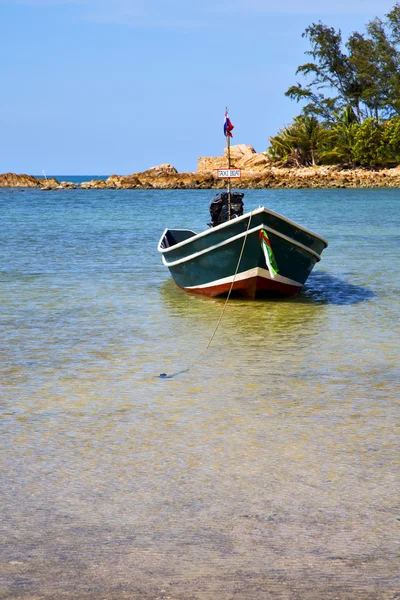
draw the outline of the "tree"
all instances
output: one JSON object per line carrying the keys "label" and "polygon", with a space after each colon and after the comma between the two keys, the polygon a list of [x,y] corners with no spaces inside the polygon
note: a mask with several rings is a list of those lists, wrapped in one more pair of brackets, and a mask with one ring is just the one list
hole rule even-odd
{"label": "tree", "polygon": [[354,153],[353,149],[354,145],[355,132],[357,127],[357,119],[352,109],[349,105],[339,114],[335,113],[335,123],[327,130],[323,140],[323,145],[320,151],[321,162],[325,164],[350,163],[354,162]]}
{"label": "tree", "polygon": [[302,114],[296,117],[292,124],[280,130],[278,134],[270,139],[269,153],[277,160],[283,160],[288,161],[298,166],[315,166],[318,158],[318,154],[325,132],[317,118],[313,115]]}
{"label": "tree", "polygon": [[357,126],[355,133],[354,139],[353,154],[355,161],[364,166],[372,166],[382,162],[383,138],[383,126],[374,119],[372,118],[368,118],[361,124]]}
{"label": "tree", "polygon": [[312,79],[305,85],[298,83],[287,90],[286,95],[294,100],[306,102],[304,109],[308,114],[313,114],[327,124],[335,122],[335,114],[339,114],[350,105],[358,123],[362,123],[364,119],[373,118],[378,120],[387,119],[400,114],[400,4],[397,2],[384,21],[377,18],[367,24],[367,35],[353,33],[344,44],[341,32],[320,22],[307,27],[302,36],[309,39],[312,48],[306,53],[312,56],[313,61],[299,66],[296,73]]}
{"label": "tree", "polygon": [[382,136],[381,151],[382,159],[390,163],[400,163],[400,116],[385,122],[382,126]]}
{"label": "tree", "polygon": [[[319,116],[325,121],[332,122],[334,113],[340,111],[344,96],[351,80],[351,68],[348,58],[342,51],[342,39],[341,32],[336,32],[333,28],[329,28],[319,22],[308,27],[302,35],[309,38],[312,50],[305,52],[312,56],[315,62],[310,62],[298,67],[296,74],[302,73],[305,77],[311,74],[314,78],[311,83],[304,87],[299,83],[287,90],[286,96],[299,101],[308,99],[308,103],[304,108],[305,112]],[[321,92],[326,87],[335,93],[332,97],[327,97]],[[348,99],[346,104],[350,104]]]}

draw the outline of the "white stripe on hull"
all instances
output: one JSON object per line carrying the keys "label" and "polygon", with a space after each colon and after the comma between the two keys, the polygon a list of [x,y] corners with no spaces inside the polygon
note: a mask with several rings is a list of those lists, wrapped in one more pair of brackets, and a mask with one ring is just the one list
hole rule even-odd
{"label": "white stripe on hull", "polygon": [[[261,230],[264,229],[277,236],[300,248],[315,258],[317,262],[321,260],[320,254],[293,239],[266,225],[262,224],[240,233],[214,245],[174,261],[168,262],[163,254],[168,250],[160,250],[162,253],[162,260],[164,265],[168,267],[172,267],[194,259],[231,243],[232,242]],[[189,241],[193,242],[193,240],[199,236],[196,236],[189,239]],[[180,244],[176,244],[176,246],[172,246],[168,251],[175,248]]]}
{"label": "white stripe on hull", "polygon": [[[302,287],[303,284],[285,277],[277,274],[273,280],[271,278],[268,270],[258,267],[237,274],[235,278],[235,282],[241,281],[255,277],[259,277],[284,284],[285,285],[297,287]],[[233,275],[203,284],[194,286],[185,286],[185,290],[198,289],[203,289],[231,283],[234,279],[234,275]]]}
{"label": "white stripe on hull", "polygon": [[[263,212],[274,216],[297,228],[322,241],[328,247],[328,241],[323,237],[285,217],[282,215],[264,207],[259,207],[259,208],[247,213],[237,218],[237,221],[246,220],[250,215],[252,217]],[[158,250],[163,254],[184,246],[193,239],[189,238],[172,246],[164,249],[161,244],[165,234],[168,229],[167,227],[161,237],[158,246]],[[197,239],[206,236],[210,235],[211,232],[229,227],[232,223],[232,221],[228,221],[195,235]],[[183,230],[187,232],[191,230]],[[271,230],[275,234],[275,230]]]}

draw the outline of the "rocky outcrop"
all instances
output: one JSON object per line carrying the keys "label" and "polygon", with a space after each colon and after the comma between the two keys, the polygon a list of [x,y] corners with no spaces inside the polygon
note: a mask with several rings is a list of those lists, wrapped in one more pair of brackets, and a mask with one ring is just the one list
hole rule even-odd
{"label": "rocky outcrop", "polygon": [[[335,166],[298,169],[266,166],[259,157],[259,163],[250,169],[242,169],[242,178],[234,180],[234,187],[241,189],[284,188],[292,189],[313,188],[361,188],[400,187],[400,167],[391,169],[372,170],[366,169],[343,169]],[[190,173],[153,174],[149,171],[125,176],[113,175],[105,181],[95,180],[81,184],[81,189],[193,189],[222,189],[226,187],[226,180],[216,178],[216,169],[212,169]]]}
{"label": "rocky outcrop", "polygon": [[[231,145],[230,150],[231,160],[238,163],[242,163],[253,156],[256,152],[255,149],[251,146],[243,144],[239,144],[237,145]],[[224,155],[227,156],[228,152],[228,148],[224,148]]]}
{"label": "rocky outcrop", "polygon": [[[214,171],[215,173],[217,169],[227,168],[227,160],[225,156],[220,156],[216,157],[199,157],[198,160],[197,170],[196,172],[197,174],[204,173],[210,173]],[[231,165],[236,169],[237,165]]]}
{"label": "rocky outcrop", "polygon": [[63,181],[62,181],[57,188],[58,189],[76,189],[77,185],[77,184],[71,182]]}
{"label": "rocky outcrop", "polygon": [[247,157],[243,159],[241,167],[245,170],[251,173],[255,171],[259,171],[272,166],[273,164],[271,157],[266,153],[255,153],[254,155]]}
{"label": "rocky outcrop", "polygon": [[5,188],[38,188],[55,189],[60,185],[58,181],[54,178],[50,178],[44,179],[40,178],[36,178],[33,176],[24,174],[6,173],[4,174],[0,174],[0,187]]}
{"label": "rocky outcrop", "polygon": [[175,167],[169,164],[160,164],[162,165],[152,167],[142,173],[145,175],[149,175],[155,177],[161,177],[167,175],[174,175],[178,173],[178,172]]}
{"label": "rocky outcrop", "polygon": [[[232,167],[241,168],[241,179],[234,179],[234,187],[241,189],[288,188],[296,189],[309,188],[400,188],[400,166],[386,169],[347,168],[343,166],[325,166],[305,168],[288,168],[275,166],[267,153],[257,153],[251,146],[243,145],[231,146]],[[163,164],[144,171],[121,176],[114,174],[104,180],[93,180],[79,185],[69,182],[59,182],[53,178],[45,180],[26,175],[18,175],[11,173],[0,175],[0,187],[25,187],[47,189],[66,189],[78,187],[84,189],[220,189],[226,188],[226,180],[217,178],[217,169],[227,167],[226,155],[217,157],[202,157],[198,159],[198,168],[196,172],[179,172],[170,164]]]}
{"label": "rocky outcrop", "polygon": [[[53,190],[58,189],[61,187],[59,183],[55,178],[47,178],[44,180],[39,180],[41,183],[41,189],[45,191],[49,191]],[[67,187],[67,182],[64,182],[66,186],[61,186],[63,187]]]}
{"label": "rocky outcrop", "polygon": [[24,174],[6,173],[4,174],[0,174],[0,187],[4,187],[17,188],[21,187],[30,188],[35,188],[40,187],[43,185],[42,181],[32,176]]}
{"label": "rocky outcrop", "polygon": [[94,180],[87,182],[83,182],[80,184],[80,188],[83,189],[103,189],[107,187],[105,181],[103,180]]}
{"label": "rocky outcrop", "polygon": [[[232,168],[241,168],[244,175],[250,175],[272,165],[272,161],[270,157],[267,153],[257,153],[253,147],[245,144],[239,144],[230,147],[231,165]],[[210,173],[227,167],[227,150],[225,147],[224,156],[212,157],[199,157],[198,164],[197,173]]]}

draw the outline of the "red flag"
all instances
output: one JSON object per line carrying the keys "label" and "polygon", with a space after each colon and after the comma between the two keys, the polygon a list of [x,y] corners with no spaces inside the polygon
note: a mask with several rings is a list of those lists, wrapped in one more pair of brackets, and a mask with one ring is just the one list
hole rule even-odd
{"label": "red flag", "polygon": [[232,137],[232,133],[231,132],[234,128],[228,116],[228,111],[227,109],[225,114],[224,121],[224,135],[227,136]]}

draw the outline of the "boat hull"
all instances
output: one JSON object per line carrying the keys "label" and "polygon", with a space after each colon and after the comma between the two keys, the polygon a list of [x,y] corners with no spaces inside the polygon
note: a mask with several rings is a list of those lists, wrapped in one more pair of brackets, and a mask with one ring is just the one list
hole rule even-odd
{"label": "boat hull", "polygon": [[182,289],[190,293],[204,295],[212,297],[226,295],[232,289],[231,294],[240,296],[251,299],[273,296],[292,296],[299,292],[302,286],[295,283],[288,283],[271,279],[268,272],[264,269],[257,268],[240,274],[240,276],[223,278],[222,280],[213,281],[205,285],[184,287],[177,284]]}
{"label": "boat hull", "polygon": [[[172,277],[177,285],[188,292],[212,296],[225,295],[232,287],[232,292],[251,299],[271,295],[291,296],[299,292],[327,244],[326,240],[280,215],[264,208],[260,208],[238,218],[198,234],[188,230],[178,230],[166,229],[161,237],[158,248],[162,254],[163,262],[169,269]],[[260,233],[263,228],[267,232],[278,267],[278,274],[270,272],[260,240]]]}

